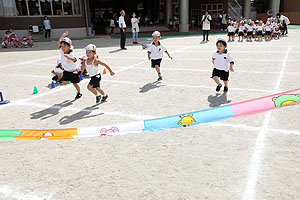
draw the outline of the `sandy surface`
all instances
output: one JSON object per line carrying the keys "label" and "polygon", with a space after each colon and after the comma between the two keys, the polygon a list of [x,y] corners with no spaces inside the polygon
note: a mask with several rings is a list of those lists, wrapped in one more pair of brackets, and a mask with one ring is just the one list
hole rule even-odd
{"label": "sandy surface", "polygon": [[[299,120],[299,106],[291,106],[268,113],[251,116],[229,119],[214,123],[197,125],[193,127],[111,137],[101,137],[58,141],[0,140],[0,150],[3,154],[0,158],[0,200],[26,199],[49,199],[53,200],[68,199],[154,200],[232,199],[300,199],[300,174],[299,139],[300,135]],[[163,38],[162,43],[168,48],[174,59],[164,58],[162,64],[163,82],[157,85],[152,84],[157,78],[155,73],[150,67],[146,51],[139,46],[132,46],[128,40],[128,51],[118,52],[119,40],[107,38],[74,41],[75,55],[80,56],[84,55],[83,47],[90,43],[96,43],[101,60],[109,64],[116,73],[115,77],[105,76],[100,84],[109,95],[108,102],[95,106],[95,98],[86,88],[88,78],[80,83],[83,95],[82,99],[74,102],[75,90],[71,85],[50,89],[51,77],[50,71],[54,68],[59,55],[55,42],[47,43],[36,43],[34,49],[0,50],[1,65],[0,90],[12,103],[0,107],[0,128],[77,128],[127,122],[194,111],[264,96],[274,93],[298,88],[300,75],[299,64],[299,38],[300,30],[290,30],[289,36],[276,41],[256,43],[258,42],[229,43],[228,49],[235,61],[235,72],[230,74],[230,83],[228,96],[215,97],[215,85],[210,78],[212,68],[211,61],[212,54],[216,51],[215,40],[225,35],[211,35],[209,43],[200,45],[201,37],[177,37]],[[34,85],[38,88],[40,94],[32,95]],[[142,38],[140,43],[149,43],[149,38]]]}

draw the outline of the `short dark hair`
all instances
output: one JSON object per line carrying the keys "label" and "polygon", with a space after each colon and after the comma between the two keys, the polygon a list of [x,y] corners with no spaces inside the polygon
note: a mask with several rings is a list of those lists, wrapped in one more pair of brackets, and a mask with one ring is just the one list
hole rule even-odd
{"label": "short dark hair", "polygon": [[227,46],[227,45],[226,41],[222,40],[218,40],[216,43],[216,46],[220,43],[224,45],[226,48]]}
{"label": "short dark hair", "polygon": [[275,15],[280,17],[281,15],[282,14],[278,13]]}
{"label": "short dark hair", "polygon": [[61,41],[60,44],[64,44],[70,46],[70,47],[72,46],[68,43],[64,41]]}

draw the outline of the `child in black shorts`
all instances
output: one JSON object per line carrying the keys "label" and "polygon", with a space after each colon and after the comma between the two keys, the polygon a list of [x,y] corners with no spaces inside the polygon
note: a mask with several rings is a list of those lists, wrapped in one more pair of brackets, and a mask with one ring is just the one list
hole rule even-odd
{"label": "child in black shorts", "polygon": [[151,58],[151,67],[156,69],[156,70],[158,74],[158,81],[162,81],[162,77],[160,69],[160,64],[162,60],[164,51],[167,54],[171,60],[172,58],[165,47],[161,45],[161,44],[159,41],[161,35],[160,32],[156,31],[152,34],[153,40],[153,42],[149,45],[148,46],[148,57],[149,61]]}
{"label": "child in black shorts", "polygon": [[228,87],[229,69],[231,72],[235,72],[234,71],[233,67],[234,63],[232,59],[232,58],[226,49],[227,45],[226,41],[222,39],[218,39],[216,44],[218,51],[215,53],[214,54],[212,58],[212,63],[214,64],[214,68],[212,73],[212,77],[213,79],[216,83],[217,84],[216,91],[219,92],[222,86],[222,85],[219,80],[219,77],[224,83],[224,92],[228,92]]}
{"label": "child in black shorts", "polygon": [[60,48],[61,58],[61,64],[64,70],[62,79],[62,83],[63,85],[67,85],[70,81],[73,85],[77,91],[77,93],[75,99],[77,99],[81,98],[82,94],[80,92],[80,88],[78,84],[80,82],[80,78],[78,73],[79,69],[78,69],[76,64],[77,60],[75,56],[74,56],[72,52],[73,50],[72,41],[67,37],[68,33],[69,32],[65,32],[60,38],[58,41],[58,47]]}

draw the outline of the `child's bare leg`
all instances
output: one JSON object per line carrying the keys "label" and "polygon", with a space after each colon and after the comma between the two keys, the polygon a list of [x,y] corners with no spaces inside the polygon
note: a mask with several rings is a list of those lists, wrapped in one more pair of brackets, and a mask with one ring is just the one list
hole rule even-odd
{"label": "child's bare leg", "polygon": [[97,87],[96,90],[102,95],[106,94],[105,93],[100,87]]}
{"label": "child's bare leg", "polygon": [[80,92],[80,88],[78,84],[77,83],[73,83],[73,84],[76,89],[79,94]]}
{"label": "child's bare leg", "polygon": [[87,89],[93,93],[93,94],[97,95],[98,94],[95,88],[94,88],[89,84],[88,83]]}
{"label": "child's bare leg", "polygon": [[228,88],[228,81],[223,81],[226,88],[227,86]]}
{"label": "child's bare leg", "polygon": [[61,74],[57,74],[58,78],[57,82],[58,81],[61,80],[63,76],[62,72]]}
{"label": "child's bare leg", "polygon": [[63,81],[62,83],[63,85],[67,85],[68,83],[68,81]]}
{"label": "child's bare leg", "polygon": [[219,86],[220,84],[220,82],[218,76],[214,76],[213,79]]}
{"label": "child's bare leg", "polygon": [[155,68],[158,74],[162,73],[160,71],[160,67],[157,65],[155,65]]}

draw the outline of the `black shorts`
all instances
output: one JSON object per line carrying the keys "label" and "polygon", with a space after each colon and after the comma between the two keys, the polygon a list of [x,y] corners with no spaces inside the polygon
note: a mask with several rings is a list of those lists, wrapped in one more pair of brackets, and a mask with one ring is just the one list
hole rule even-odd
{"label": "black shorts", "polygon": [[247,36],[253,36],[253,31],[249,31],[248,33],[247,31]]}
{"label": "black shorts", "polygon": [[258,36],[262,36],[262,31],[258,31],[257,34]]}
{"label": "black shorts", "polygon": [[238,36],[239,35],[240,36],[244,36],[245,35],[244,32],[239,32]]}
{"label": "black shorts", "polygon": [[80,81],[80,77],[78,73],[74,72],[69,72],[65,71],[64,70],[63,75],[62,81],[70,81],[72,83],[79,83]]}
{"label": "black shorts", "polygon": [[151,63],[151,67],[154,68],[155,68],[155,67],[157,64],[160,68],[160,66],[162,59],[158,59],[154,60],[152,58]]}
{"label": "black shorts", "polygon": [[266,31],[265,34],[266,35],[270,36],[271,34],[271,32],[270,31]]}
{"label": "black shorts", "polygon": [[233,32],[228,32],[228,36],[234,36],[236,34]]}
{"label": "black shorts", "polygon": [[220,79],[224,81],[228,81],[229,75],[229,71],[227,72],[223,70],[219,70],[215,68],[214,67],[212,74],[212,78],[215,76],[220,77]]}
{"label": "black shorts", "polygon": [[94,88],[100,87],[101,75],[102,74],[98,74],[96,75],[91,77],[89,84],[90,85]]}

